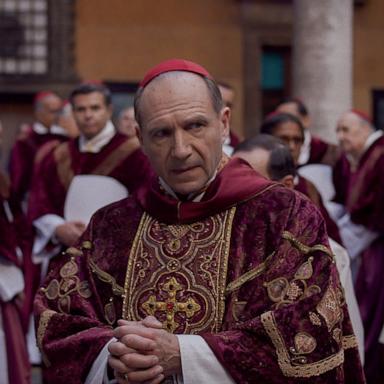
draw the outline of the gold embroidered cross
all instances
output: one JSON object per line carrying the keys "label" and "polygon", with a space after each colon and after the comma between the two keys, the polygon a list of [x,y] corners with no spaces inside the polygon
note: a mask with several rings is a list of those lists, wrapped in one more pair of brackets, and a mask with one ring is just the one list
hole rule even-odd
{"label": "gold embroidered cross", "polygon": [[179,312],[184,312],[188,318],[192,317],[195,313],[199,311],[201,307],[193,298],[188,298],[187,302],[177,302],[176,295],[178,291],[182,290],[182,287],[173,276],[168,282],[163,285],[163,291],[167,292],[168,296],[167,300],[163,302],[156,300],[156,295],[151,295],[147,301],[142,304],[143,309],[150,315],[154,316],[157,311],[166,312],[166,320],[163,324],[169,332],[173,333],[175,329],[177,329],[179,325],[175,320],[175,314]]}

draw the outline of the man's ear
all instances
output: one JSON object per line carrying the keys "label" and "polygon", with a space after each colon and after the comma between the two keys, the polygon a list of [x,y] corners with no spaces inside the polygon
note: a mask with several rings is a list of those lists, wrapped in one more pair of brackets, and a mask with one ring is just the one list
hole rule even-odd
{"label": "man's ear", "polygon": [[230,122],[231,112],[230,108],[226,107],[225,107],[221,110],[220,115],[220,120],[222,124],[222,143],[224,143],[226,139],[229,135],[230,129]]}
{"label": "man's ear", "polygon": [[280,179],[280,182],[286,186],[286,187],[290,189],[294,189],[294,176],[292,175],[287,175]]}

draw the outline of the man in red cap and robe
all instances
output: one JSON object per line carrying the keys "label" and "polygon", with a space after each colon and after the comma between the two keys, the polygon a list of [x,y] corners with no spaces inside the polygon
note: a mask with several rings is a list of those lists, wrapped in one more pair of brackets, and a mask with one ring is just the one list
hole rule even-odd
{"label": "man in red cap and robe", "polygon": [[[80,209],[90,201],[97,200],[99,193],[106,197],[108,201],[116,201],[108,197],[109,190],[98,190],[88,184],[90,179],[83,176],[97,176],[103,180],[108,179],[109,185],[101,184],[99,188],[109,188],[110,183],[120,182],[119,187],[130,193],[136,189],[150,177],[152,171],[147,158],[140,149],[140,143],[136,137],[129,138],[122,134],[118,133],[110,120],[112,112],[111,94],[108,88],[99,83],[82,83],[72,91],[70,100],[73,108],[73,113],[80,131],[80,136],[56,146],[52,149],[44,146],[39,153],[36,162],[29,203],[28,217],[36,230],[36,234],[33,247],[33,260],[37,268],[35,279],[38,286],[42,277],[45,277],[51,259],[60,255],[61,250],[76,243],[87,225],[84,213],[75,218],[66,215],[64,210],[69,189],[74,181],[79,177],[83,186],[76,196]],[[41,153],[46,149],[46,153]]]}
{"label": "man in red cap and robe", "polygon": [[143,148],[157,174],[151,182],[129,198],[97,211],[77,245],[68,249],[62,259],[55,265],[37,296],[35,303],[39,345],[44,356],[46,381],[60,383],[101,383],[115,377],[118,383],[159,383],[164,381],[219,383],[325,383],[364,383],[356,342],[332,254],[329,249],[324,222],[311,202],[278,184],[262,178],[245,162],[239,159],[230,160],[222,153],[222,144],[228,134],[230,111],[223,105],[219,90],[207,71],[199,65],[183,60],[170,60],[155,67],[144,77],[135,99],[135,112]]}
{"label": "man in red cap and robe", "polygon": [[303,125],[304,129],[304,139],[298,160],[298,166],[302,166],[308,164],[324,164],[333,166],[339,157],[340,151],[336,145],[329,143],[314,135],[310,131],[311,119],[306,105],[298,98],[285,98],[276,108],[276,112],[281,113],[289,113],[299,118]]}
{"label": "man in red cap and robe", "polygon": [[384,287],[383,283],[384,265],[384,226],[383,222],[384,202],[384,178],[383,174],[384,160],[384,138],[381,130],[375,130],[368,116],[359,111],[353,110],[344,113],[337,122],[337,133],[340,145],[344,153],[334,168],[334,183],[336,192],[335,201],[342,206],[338,214],[338,223],[343,241],[351,256],[356,279],[355,288],[364,326],[365,336],[365,371],[369,383],[376,383],[380,375],[383,380],[384,345],[379,343],[380,334],[384,326]]}
{"label": "man in red cap and robe", "polygon": [[34,112],[36,121],[31,126],[27,126],[25,131],[21,132],[14,145],[11,151],[10,160],[10,173],[12,192],[12,197],[21,203],[26,203],[31,184],[35,157],[39,149],[48,142],[56,142],[56,144],[67,140],[67,132],[57,124],[63,105],[62,99],[56,94],[50,91],[42,91],[37,93],[34,99]]}

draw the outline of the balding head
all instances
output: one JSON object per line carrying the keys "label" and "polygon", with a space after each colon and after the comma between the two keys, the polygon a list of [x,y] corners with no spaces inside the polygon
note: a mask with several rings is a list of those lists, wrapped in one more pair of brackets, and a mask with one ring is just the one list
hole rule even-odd
{"label": "balding head", "polygon": [[[213,103],[211,92],[206,78],[197,74],[183,71],[172,71],[160,75],[155,78],[139,91],[140,93],[135,101],[135,113],[140,125],[140,137],[143,147],[158,175],[177,193],[184,195],[199,192],[214,175],[222,156],[222,144],[228,132],[230,109]],[[219,100],[222,101],[218,90]]]}
{"label": "balding head", "polygon": [[364,147],[367,140],[370,135],[374,132],[374,128],[371,123],[360,115],[352,111],[348,111],[343,114],[338,121],[336,130],[339,142],[341,147],[343,151],[351,156],[358,160],[364,151]]}
{"label": "balding head", "polygon": [[48,93],[48,92],[36,98],[34,105],[35,115],[36,120],[46,127],[46,128],[50,128],[53,124],[57,123],[58,118],[60,113],[63,106],[63,102],[61,98],[57,95],[53,93]]}
{"label": "balding head", "polygon": [[154,83],[156,88],[157,84],[157,80],[165,78],[179,77],[185,75],[188,77],[188,74],[193,75],[192,78],[199,79],[199,78],[204,82],[208,92],[210,100],[212,104],[214,110],[218,113],[221,111],[224,105],[221,95],[220,91],[216,83],[210,78],[196,74],[188,72],[182,71],[169,71],[171,72],[166,72],[159,75],[150,82],[144,87],[139,89],[135,96],[134,105],[134,115],[140,128],[142,124],[142,119],[141,102],[146,89],[149,88],[150,90]]}

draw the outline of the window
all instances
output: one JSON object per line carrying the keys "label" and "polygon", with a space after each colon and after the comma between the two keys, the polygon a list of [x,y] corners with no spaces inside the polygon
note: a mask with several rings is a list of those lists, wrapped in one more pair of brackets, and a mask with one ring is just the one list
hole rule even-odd
{"label": "window", "polygon": [[48,69],[48,7],[47,0],[3,0],[0,4],[0,74],[46,74]]}
{"label": "window", "polygon": [[50,81],[69,80],[74,78],[73,63],[73,0],[0,0],[0,79],[4,82],[20,83],[26,80],[43,79]]}

